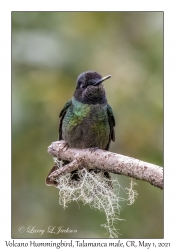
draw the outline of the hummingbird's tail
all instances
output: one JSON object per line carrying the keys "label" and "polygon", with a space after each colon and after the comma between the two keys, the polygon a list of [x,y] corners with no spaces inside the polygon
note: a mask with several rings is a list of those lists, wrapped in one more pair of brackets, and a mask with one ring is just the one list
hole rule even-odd
{"label": "hummingbird's tail", "polygon": [[[57,187],[58,183],[56,180],[50,178],[50,174],[57,170],[58,169],[58,165],[55,164],[50,171],[46,178],[45,182],[47,186],[53,186]],[[71,180],[76,181],[80,181],[80,178],[78,170],[75,170],[71,172]],[[104,177],[110,182],[108,182],[110,187],[112,187],[111,178],[110,174],[108,174],[110,173],[106,171],[104,172],[103,173]],[[89,169],[89,172],[95,172],[93,173],[98,174],[103,171],[97,168],[95,169]],[[64,161],[62,167],[65,165],[66,165],[70,162],[68,161]]]}
{"label": "hummingbird's tail", "polygon": [[58,166],[56,165],[54,165],[50,171],[46,178],[45,183],[47,186],[53,186],[57,187],[58,184],[56,180],[51,180],[49,176],[51,176],[49,175],[58,169]]}

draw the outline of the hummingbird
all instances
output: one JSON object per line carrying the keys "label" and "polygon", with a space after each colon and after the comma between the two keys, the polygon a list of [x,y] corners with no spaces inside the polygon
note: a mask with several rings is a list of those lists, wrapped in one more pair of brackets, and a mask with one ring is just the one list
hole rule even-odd
{"label": "hummingbird", "polygon": [[[87,148],[92,148],[92,150],[98,149],[109,150],[109,148],[111,141],[115,141],[115,133],[114,129],[115,125],[115,120],[112,109],[107,100],[103,82],[112,77],[110,75],[103,77],[98,73],[93,71],[87,71],[80,74],[77,79],[76,84],[76,88],[73,96],[71,100],[66,103],[61,111],[59,116],[60,120],[59,127],[59,140],[64,140],[69,147],[82,149]],[[78,171],[76,170],[71,172],[71,176],[72,180],[79,181]],[[56,182],[50,180],[47,176],[46,181],[46,185],[55,185],[56,187]],[[102,172],[106,178],[110,180],[110,174],[106,171]],[[96,169],[92,169],[88,171],[93,171],[97,173],[102,170]],[[54,171],[58,168],[55,165],[51,170],[49,174]],[[64,160],[64,165],[70,162]]]}

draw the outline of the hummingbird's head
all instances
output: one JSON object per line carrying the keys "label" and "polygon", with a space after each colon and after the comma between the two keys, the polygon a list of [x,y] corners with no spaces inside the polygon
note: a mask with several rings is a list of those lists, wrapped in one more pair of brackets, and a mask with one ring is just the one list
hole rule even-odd
{"label": "hummingbird's head", "polygon": [[96,72],[91,71],[87,71],[82,73],[78,76],[76,88],[74,95],[74,96],[78,102],[79,101],[83,103],[91,104],[104,103],[106,102],[106,97],[105,90],[102,83],[104,81],[111,77],[111,75],[109,75],[105,77],[102,78],[102,76]]}

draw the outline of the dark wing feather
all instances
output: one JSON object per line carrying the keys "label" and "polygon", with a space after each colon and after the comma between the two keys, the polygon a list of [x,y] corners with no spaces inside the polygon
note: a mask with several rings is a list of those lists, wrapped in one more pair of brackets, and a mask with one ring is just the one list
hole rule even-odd
{"label": "dark wing feather", "polygon": [[59,129],[59,140],[62,140],[62,122],[64,117],[66,113],[68,108],[69,108],[72,103],[72,102],[70,99],[65,105],[61,111],[59,116],[60,120]]}
{"label": "dark wing feather", "polygon": [[108,103],[107,106],[107,110],[108,120],[110,128],[110,131],[109,142],[106,148],[107,151],[109,148],[110,143],[111,139],[113,141],[115,141],[115,133],[114,129],[115,125],[115,120],[113,112],[111,107]]}

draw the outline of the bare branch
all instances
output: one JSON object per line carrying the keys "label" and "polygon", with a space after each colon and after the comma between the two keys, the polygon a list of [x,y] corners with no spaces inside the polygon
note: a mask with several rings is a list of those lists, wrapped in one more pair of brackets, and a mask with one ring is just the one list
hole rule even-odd
{"label": "bare branch", "polygon": [[55,179],[53,178],[57,177],[62,174],[66,174],[75,170],[76,170],[81,167],[80,162],[82,162],[76,159],[74,160],[68,164],[61,168],[56,169],[56,170],[51,173],[50,173],[49,177]]}
{"label": "bare branch", "polygon": [[[163,168],[153,164],[142,161],[126,156],[99,149],[94,150],[90,149],[83,149],[69,148],[65,142],[66,141],[56,141],[51,144],[48,148],[48,153],[52,154],[55,157],[72,162],[71,167],[64,166],[65,169],[58,173],[70,172],[74,169],[78,169],[78,165],[75,160],[81,161],[82,165],[88,169],[92,168],[96,168],[110,172],[115,174],[119,174],[132,177],[141,180],[143,180],[163,190]],[[75,161],[75,166],[73,161]]]}

